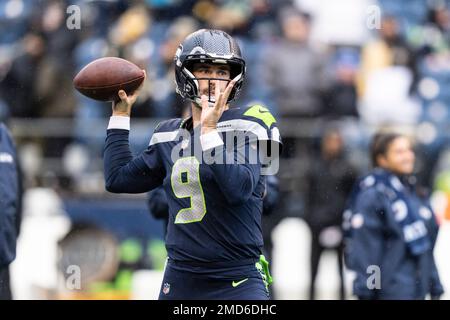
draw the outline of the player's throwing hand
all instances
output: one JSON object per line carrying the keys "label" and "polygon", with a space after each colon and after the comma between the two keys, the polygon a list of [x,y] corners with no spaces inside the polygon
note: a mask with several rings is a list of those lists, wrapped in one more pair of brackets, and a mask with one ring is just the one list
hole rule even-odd
{"label": "player's throwing hand", "polygon": [[[120,100],[118,101],[113,102],[112,107],[113,112],[113,116],[123,116],[130,117],[131,113],[131,109],[137,98],[145,80],[145,77],[144,80],[139,88],[130,95],[128,96],[124,90],[119,90],[118,93]],[[145,70],[144,72],[144,76],[146,77]]]}

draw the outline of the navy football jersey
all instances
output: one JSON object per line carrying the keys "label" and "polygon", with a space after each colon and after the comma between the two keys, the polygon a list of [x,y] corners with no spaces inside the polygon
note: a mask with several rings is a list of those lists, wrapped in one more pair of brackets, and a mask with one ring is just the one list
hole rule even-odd
{"label": "navy football jersey", "polygon": [[[263,244],[261,226],[262,203],[265,187],[265,174],[272,173],[281,141],[275,118],[271,114],[265,107],[254,106],[245,109],[233,108],[225,111],[218,122],[217,129],[224,145],[215,147],[211,150],[202,150],[200,140],[200,126],[192,129],[192,119],[173,119],[160,123],[155,130],[147,150],[137,157],[133,158],[128,145],[128,130],[110,126],[107,132],[104,154],[106,189],[112,192],[123,193],[143,193],[162,185],[166,193],[169,210],[169,219],[166,240],[166,246],[170,260],[203,263],[252,259],[259,259]],[[256,150],[257,157],[250,155]]]}

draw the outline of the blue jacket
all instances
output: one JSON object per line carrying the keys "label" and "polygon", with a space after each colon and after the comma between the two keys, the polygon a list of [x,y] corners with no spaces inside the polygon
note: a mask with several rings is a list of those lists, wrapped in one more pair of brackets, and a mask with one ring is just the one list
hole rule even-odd
{"label": "blue jacket", "polygon": [[7,266],[14,260],[16,252],[16,241],[18,230],[17,218],[20,208],[20,186],[16,152],[15,147],[10,134],[4,125],[0,122],[0,268]]}
{"label": "blue jacket", "polygon": [[[437,237],[438,229],[435,216],[427,199],[419,196],[414,186],[405,178],[400,178],[384,170],[377,169],[356,184],[350,200],[348,208],[344,214],[344,229],[346,233],[345,261],[348,267],[357,273],[353,286],[354,294],[362,299],[423,299],[429,294],[433,297],[439,297],[443,292],[433,254],[434,245]],[[421,244],[406,241],[411,237],[411,229],[409,225],[402,224],[406,216],[416,219],[413,225],[419,224],[425,227],[414,230],[415,234],[423,235]],[[374,287],[374,277],[375,271],[374,266],[380,270],[379,286]],[[407,205],[399,205],[399,194],[403,200]],[[421,247],[420,253],[413,249]]]}

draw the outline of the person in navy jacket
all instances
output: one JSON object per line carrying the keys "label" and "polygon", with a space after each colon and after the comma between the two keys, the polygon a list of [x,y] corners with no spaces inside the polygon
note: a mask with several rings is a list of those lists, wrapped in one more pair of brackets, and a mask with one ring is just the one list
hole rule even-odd
{"label": "person in navy jacket", "polygon": [[0,121],[0,300],[8,300],[12,299],[9,281],[9,264],[15,259],[16,253],[16,240],[19,232],[21,207],[21,188],[17,158],[15,147],[9,131],[4,124]]}
{"label": "person in navy jacket", "polygon": [[378,133],[373,140],[371,148],[371,158],[374,168],[369,174],[359,180],[355,185],[348,203],[348,207],[344,214],[344,228],[346,232],[346,240],[345,257],[347,266],[357,274],[353,284],[353,293],[360,299],[425,299],[428,295],[433,299],[438,299],[444,292],[440,281],[433,254],[438,231],[438,225],[427,196],[422,193],[415,183],[413,173],[415,157],[411,140],[406,136],[395,133]]}

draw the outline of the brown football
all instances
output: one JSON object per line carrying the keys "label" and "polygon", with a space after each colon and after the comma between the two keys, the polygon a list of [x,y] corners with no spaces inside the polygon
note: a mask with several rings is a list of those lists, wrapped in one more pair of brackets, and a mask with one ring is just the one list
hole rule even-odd
{"label": "brown football", "polygon": [[118,91],[122,89],[128,94],[132,94],[142,83],[145,77],[144,71],[134,64],[124,59],[113,57],[105,57],[93,61],[84,67],[75,77],[73,81],[74,86],[79,92],[88,97],[96,100],[105,101],[119,101]]}

